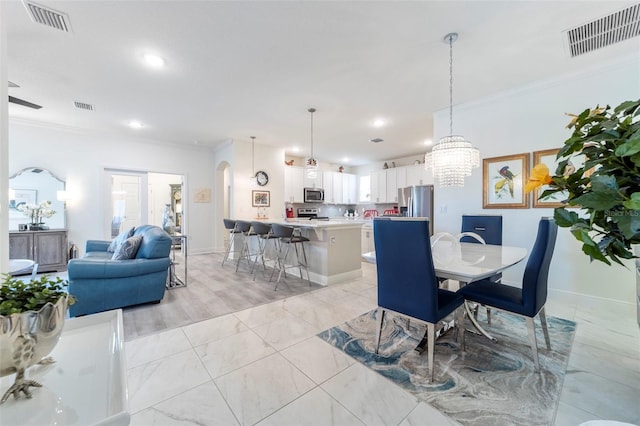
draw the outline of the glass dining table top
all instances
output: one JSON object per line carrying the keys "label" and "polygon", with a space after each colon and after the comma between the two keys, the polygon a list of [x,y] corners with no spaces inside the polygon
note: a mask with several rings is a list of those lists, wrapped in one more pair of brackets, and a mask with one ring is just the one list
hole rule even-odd
{"label": "glass dining table top", "polygon": [[[463,243],[455,241],[439,241],[431,247],[436,275],[440,278],[452,279],[467,283],[489,277],[522,261],[527,255],[527,249],[513,246],[486,245],[473,243]],[[362,254],[363,259],[371,263],[376,263],[375,251]]]}

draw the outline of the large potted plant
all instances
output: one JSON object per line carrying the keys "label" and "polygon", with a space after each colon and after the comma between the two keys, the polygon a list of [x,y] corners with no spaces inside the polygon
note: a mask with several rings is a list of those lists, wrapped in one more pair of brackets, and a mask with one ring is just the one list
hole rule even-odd
{"label": "large potted plant", "polygon": [[52,359],[46,358],[58,342],[63,327],[68,305],[73,303],[73,297],[66,292],[66,282],[60,278],[51,278],[43,276],[30,282],[4,274],[4,280],[0,286],[0,376],[16,373],[16,378],[13,385],[3,395],[0,403],[4,403],[12,393],[17,398],[22,391],[29,399],[31,396],[30,387],[40,387],[39,382],[25,378],[25,369],[37,363],[52,363]]}
{"label": "large potted plant", "polygon": [[612,109],[608,104],[605,108],[588,109],[577,115],[568,114],[573,117],[567,128],[574,128],[571,137],[567,139],[557,155],[559,162],[554,175],[550,175],[547,166],[540,164],[535,166],[525,190],[530,191],[536,187],[547,184],[548,188],[540,196],[540,200],[557,193],[563,193],[565,205],[554,210],[554,218],[559,227],[569,227],[573,236],[582,243],[582,251],[591,258],[610,265],[612,261],[621,264],[621,259],[634,258],[633,245],[640,244],[640,100],[624,102]]}

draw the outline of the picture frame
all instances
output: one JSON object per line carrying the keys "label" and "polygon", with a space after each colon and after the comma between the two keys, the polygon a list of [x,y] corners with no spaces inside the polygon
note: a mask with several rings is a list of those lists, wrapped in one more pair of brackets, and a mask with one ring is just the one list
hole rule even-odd
{"label": "picture frame", "polygon": [[270,207],[270,191],[254,190],[252,192],[252,207]]}
{"label": "picture frame", "polygon": [[27,204],[35,205],[37,202],[37,189],[14,189],[14,193],[15,195],[13,200],[9,200],[9,208],[17,210],[20,205]]}
{"label": "picture frame", "polygon": [[524,193],[524,186],[529,177],[530,153],[517,154],[483,159],[483,209],[504,208],[529,208],[529,195]]}
{"label": "picture frame", "polygon": [[[554,208],[563,206],[562,200],[568,199],[568,195],[564,192],[555,193],[553,195],[542,200],[539,199],[540,195],[548,188],[548,185],[542,185],[541,187],[537,188],[533,191],[533,208]],[[559,148],[550,149],[533,152],[533,165],[544,164],[548,167],[550,175],[553,175],[558,165],[556,158]]]}

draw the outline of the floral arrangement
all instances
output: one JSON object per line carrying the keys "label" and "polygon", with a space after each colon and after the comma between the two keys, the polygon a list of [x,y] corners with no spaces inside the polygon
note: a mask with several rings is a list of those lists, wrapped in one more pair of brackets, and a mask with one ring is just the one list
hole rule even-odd
{"label": "floral arrangement", "polygon": [[[541,163],[532,169],[531,177],[525,187],[526,193],[543,185],[549,185],[538,198],[543,199],[558,192],[566,196],[563,206],[555,209],[554,218],[559,227],[569,227],[573,236],[583,243],[582,250],[593,260],[598,260],[610,265],[612,261],[622,264],[621,259],[634,258],[631,246],[640,242],[640,100],[623,102],[613,109],[609,106],[585,110],[580,115],[568,114],[573,118],[566,128],[573,128],[573,133],[557,154],[558,165],[554,175],[550,175],[548,167]],[[584,163],[578,167],[580,160],[584,156]],[[574,209],[581,209],[581,215]]]}
{"label": "floral arrangement", "polygon": [[51,208],[51,201],[44,201],[39,204],[23,204],[16,208],[26,216],[31,218],[31,224],[40,224],[44,218],[50,218],[57,212]]}

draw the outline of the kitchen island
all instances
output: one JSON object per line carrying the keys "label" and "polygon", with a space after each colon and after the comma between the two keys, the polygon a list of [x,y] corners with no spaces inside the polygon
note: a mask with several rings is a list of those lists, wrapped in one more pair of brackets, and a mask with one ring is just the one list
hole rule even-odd
{"label": "kitchen island", "polygon": [[[291,226],[299,228],[302,235],[309,238],[310,242],[305,243],[311,281],[323,285],[335,284],[362,276],[361,259],[361,227],[371,220],[353,219],[333,219],[327,220],[289,219],[285,221],[274,221],[274,223]],[[298,273],[297,269],[290,269],[286,273]]]}

